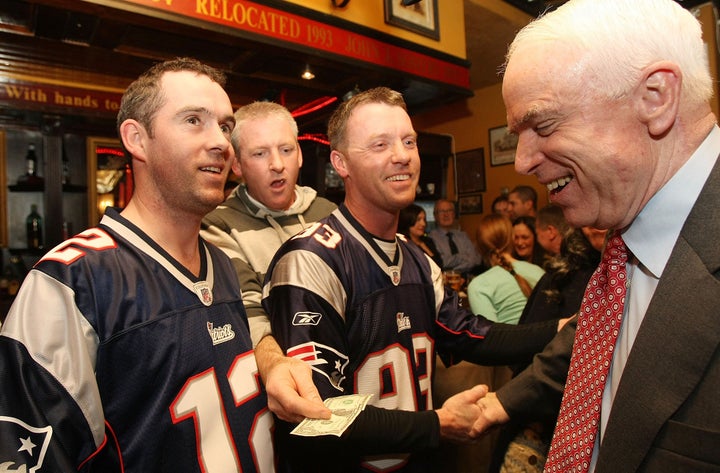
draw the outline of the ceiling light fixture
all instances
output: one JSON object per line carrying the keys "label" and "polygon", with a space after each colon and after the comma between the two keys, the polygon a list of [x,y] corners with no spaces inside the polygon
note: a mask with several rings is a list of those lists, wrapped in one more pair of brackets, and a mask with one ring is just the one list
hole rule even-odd
{"label": "ceiling light fixture", "polygon": [[305,67],[305,68],[301,75],[302,79],[309,80],[315,79],[315,75],[310,68],[310,67],[307,63]]}

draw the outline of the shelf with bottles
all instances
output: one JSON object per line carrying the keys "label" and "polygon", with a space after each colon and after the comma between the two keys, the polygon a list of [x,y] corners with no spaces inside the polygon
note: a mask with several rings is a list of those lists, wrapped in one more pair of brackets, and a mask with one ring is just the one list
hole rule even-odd
{"label": "shelf with bottles", "polygon": [[88,184],[89,179],[85,149],[86,136],[69,133],[49,133],[43,129],[13,129],[0,132],[4,137],[4,145],[0,151],[0,167],[4,172],[0,185],[1,206],[0,215],[0,245],[35,256],[37,249],[28,248],[26,236],[26,218],[33,204],[42,218],[42,241],[40,253],[63,241],[72,230],[81,231],[89,226],[88,209]]}

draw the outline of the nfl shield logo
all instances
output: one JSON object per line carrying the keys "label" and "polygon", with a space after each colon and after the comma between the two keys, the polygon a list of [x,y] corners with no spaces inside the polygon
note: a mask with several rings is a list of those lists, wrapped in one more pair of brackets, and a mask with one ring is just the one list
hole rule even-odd
{"label": "nfl shield logo", "polygon": [[392,283],[396,286],[399,284],[400,280],[400,269],[396,266],[391,266],[389,269]]}
{"label": "nfl shield logo", "polygon": [[206,306],[210,306],[213,300],[212,293],[209,287],[209,284],[205,281],[201,281],[194,284],[194,289],[198,297],[202,303]]}

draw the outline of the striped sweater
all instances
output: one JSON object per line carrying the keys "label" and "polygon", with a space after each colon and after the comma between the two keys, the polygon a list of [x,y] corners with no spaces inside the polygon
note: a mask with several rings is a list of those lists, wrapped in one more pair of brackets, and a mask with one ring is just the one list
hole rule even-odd
{"label": "striped sweater", "polygon": [[309,187],[296,186],[296,199],[290,208],[284,211],[273,211],[248,195],[246,186],[241,184],[231,194],[228,199],[207,215],[202,222],[201,236],[206,240],[216,245],[230,257],[239,279],[243,301],[248,317],[253,345],[257,344],[260,339],[271,332],[269,319],[261,305],[262,286],[268,266],[276,252],[285,241],[318,220],[328,216],[337,206],[328,200],[318,196],[315,190]]}

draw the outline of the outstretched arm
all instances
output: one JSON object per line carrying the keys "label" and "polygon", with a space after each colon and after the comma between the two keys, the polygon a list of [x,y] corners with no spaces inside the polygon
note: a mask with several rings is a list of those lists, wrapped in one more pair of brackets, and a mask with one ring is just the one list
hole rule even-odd
{"label": "outstretched arm", "polygon": [[535,356],[531,365],[517,376],[504,385],[495,393],[491,393],[479,403],[482,410],[481,416],[473,430],[473,435],[480,435],[495,425],[507,422],[510,418],[529,413],[548,415],[557,415],[567,375],[577,323],[577,317],[573,317],[564,326],[557,335],[542,352]]}

